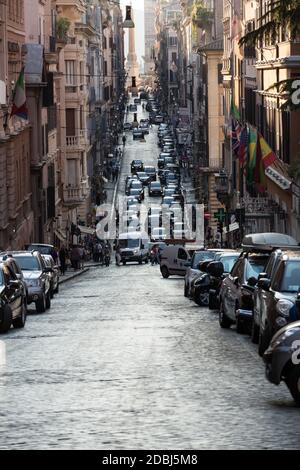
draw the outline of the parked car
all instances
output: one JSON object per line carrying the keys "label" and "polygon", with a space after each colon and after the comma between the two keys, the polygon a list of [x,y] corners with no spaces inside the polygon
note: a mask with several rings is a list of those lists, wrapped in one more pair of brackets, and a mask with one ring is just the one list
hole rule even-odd
{"label": "parked car", "polygon": [[[229,272],[230,272],[240,253],[233,254],[229,255],[221,254],[223,252],[215,252],[213,261],[206,261],[199,264],[200,272],[196,278],[192,281],[191,290],[191,298],[199,305],[209,306],[213,301],[219,308],[218,296],[220,287],[223,279],[225,279]],[[225,268],[227,272],[225,274]]]}
{"label": "parked car", "polygon": [[139,172],[143,171],[143,162],[140,160],[133,160],[131,163],[131,173],[133,174],[137,174],[135,173]]}
{"label": "parked car", "polygon": [[185,298],[190,296],[191,281],[198,276],[200,271],[199,266],[199,264],[203,261],[210,260],[211,262],[214,258],[214,253],[213,251],[202,249],[204,250],[199,250],[194,252],[191,260],[190,265],[187,269],[185,275],[184,290],[184,294]]}
{"label": "parked car", "polygon": [[247,333],[251,327],[253,312],[253,294],[255,285],[256,285],[259,273],[264,271],[267,262],[269,257],[268,253],[246,252],[239,257],[229,275],[223,281],[220,290],[220,302],[219,323],[222,328],[229,328],[232,324],[236,324],[238,333]]}
{"label": "parked car", "polygon": [[53,257],[50,255],[41,255],[44,260],[46,267],[49,268],[48,275],[49,275],[50,283],[50,297],[53,298],[55,294],[59,292],[59,268],[57,264],[55,264]]}
{"label": "parked car", "polygon": [[150,197],[157,196],[161,196],[162,194],[162,187],[160,182],[156,181],[151,181],[149,185],[149,195]]}
{"label": "parked car", "polygon": [[12,270],[9,262],[4,260],[0,262],[0,333],[5,333],[10,329],[12,325],[16,328],[22,328],[25,326],[27,310],[27,306],[26,291],[23,282],[19,280],[13,270]]}
{"label": "parked car", "polygon": [[279,330],[273,337],[268,348],[264,354],[263,358],[266,365],[266,376],[269,381],[275,385],[279,385],[281,381],[284,381],[289,389],[292,396],[296,403],[300,406],[300,321],[295,322],[287,325]]}
{"label": "parked car", "polygon": [[294,321],[300,320],[300,312],[296,307],[297,296],[300,291],[300,251],[283,251],[279,254],[277,251],[277,265],[270,278],[266,277],[260,277],[257,286],[260,291],[256,294],[259,298],[259,310],[258,314],[259,328],[259,354],[262,355],[268,347],[273,336],[279,329]]}
{"label": "parked car", "polygon": [[26,252],[27,251],[39,251],[40,255],[41,254],[53,255],[53,253],[55,250],[54,246],[50,244],[45,244],[33,243],[31,244],[25,245]]}
{"label": "parked car", "polygon": [[190,265],[190,256],[187,250],[183,246],[179,245],[172,245],[166,247],[163,252],[161,257],[160,268],[161,273],[164,278],[168,278],[170,275],[174,275],[185,276],[186,271]]}
{"label": "parked car", "polygon": [[6,252],[0,254],[0,262],[4,262],[5,260],[5,264],[10,268],[8,269],[12,270],[16,277],[23,285],[23,287],[26,293],[26,300],[27,298],[28,291],[27,287],[22,270],[21,269],[16,260]]}
{"label": "parked car", "polygon": [[28,305],[35,302],[36,312],[42,313],[51,306],[50,287],[50,280],[48,274],[50,270],[46,265],[39,251],[16,251],[14,252],[10,252],[10,255],[15,258],[23,273],[28,291],[27,301]]}
{"label": "parked car", "polygon": [[219,299],[220,290],[223,279],[227,277],[231,271],[235,263],[240,255],[240,252],[222,252],[216,254],[214,261],[209,264],[207,268],[207,272],[210,276],[209,291],[209,302],[208,306],[211,310],[215,309],[217,310],[220,308]]}

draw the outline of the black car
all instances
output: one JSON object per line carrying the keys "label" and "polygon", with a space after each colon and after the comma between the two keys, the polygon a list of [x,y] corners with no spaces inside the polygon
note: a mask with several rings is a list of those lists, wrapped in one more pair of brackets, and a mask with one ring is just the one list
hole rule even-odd
{"label": "black car", "polygon": [[148,174],[143,171],[138,171],[137,174],[138,179],[139,179],[144,186],[148,185],[149,181],[150,181],[150,177],[149,174]]}
{"label": "black car", "polygon": [[131,163],[131,172],[132,174],[136,174],[138,172],[142,172],[143,170],[143,162],[140,160],[133,160]]}
{"label": "black car", "polygon": [[281,381],[284,381],[289,389],[292,396],[297,404],[300,405],[300,321],[297,321],[282,328],[276,333],[272,339],[269,347],[264,354],[263,358],[266,365],[266,376],[269,381],[275,385],[279,385]]}
{"label": "black car", "polygon": [[282,251],[278,258],[277,265],[275,270],[270,278],[264,277],[260,277],[257,285],[260,290],[259,297],[259,354],[262,355],[267,348],[274,334],[281,328],[294,321],[300,320],[300,311],[296,304],[298,294],[300,291],[300,250],[294,251]]}
{"label": "black car", "polygon": [[8,263],[5,260],[0,263],[0,333],[6,333],[12,325],[16,328],[22,328],[25,326],[27,310],[26,292],[22,281],[18,279]]}
{"label": "black car", "polygon": [[155,181],[156,179],[156,168],[153,166],[146,166],[145,164],[144,168],[144,172],[149,176],[149,181]]}
{"label": "black car", "polygon": [[132,196],[135,197],[140,203],[143,199],[144,201],[144,189],[142,188],[131,188],[129,192],[129,196]]}
{"label": "black car", "polygon": [[216,254],[214,261],[200,264],[200,270],[204,273],[200,275],[195,279],[194,279],[191,291],[192,299],[199,305],[203,305],[203,301],[205,298],[205,303],[211,310],[219,308],[219,294],[222,281],[231,271],[235,262],[240,255],[240,253],[235,253],[224,253]]}
{"label": "black car", "polygon": [[149,185],[149,195],[150,197],[155,196],[161,196],[162,194],[162,187],[160,182],[156,181],[151,181]]}
{"label": "black car", "polygon": [[223,281],[220,290],[220,305],[219,320],[221,328],[227,328],[236,323],[238,333],[243,333],[248,332],[251,327],[253,312],[253,293],[259,274],[264,271],[266,265],[269,257],[268,253],[247,252],[243,252],[235,264],[229,275]]}

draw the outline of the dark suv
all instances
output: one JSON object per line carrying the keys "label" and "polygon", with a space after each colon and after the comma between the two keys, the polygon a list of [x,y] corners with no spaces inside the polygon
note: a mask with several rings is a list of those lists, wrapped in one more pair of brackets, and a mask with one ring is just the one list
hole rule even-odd
{"label": "dark suv", "polygon": [[6,333],[10,328],[12,324],[16,328],[23,328],[26,321],[27,306],[26,299],[26,291],[21,280],[19,280],[13,270],[9,261],[4,260],[0,262],[0,333]]}
{"label": "dark suv", "polygon": [[140,160],[133,160],[131,163],[131,173],[134,174],[138,172],[142,172],[143,170],[143,162]]}
{"label": "dark suv", "polygon": [[259,354],[262,355],[268,347],[271,340],[276,331],[290,323],[295,321],[300,320],[300,312],[296,305],[297,296],[300,291],[300,250],[296,250],[290,251],[286,250],[277,250],[272,256],[269,263],[274,262],[275,269],[268,268],[268,272],[271,272],[271,277],[263,277],[261,275],[257,285],[256,306],[255,312],[256,318],[256,322],[259,326]]}
{"label": "dark suv", "polygon": [[39,251],[19,251],[17,252],[11,252],[9,255],[15,259],[22,270],[28,291],[28,295],[27,300],[28,304],[35,303],[37,313],[45,312],[45,310],[51,306],[50,287],[50,281],[48,273],[51,271],[51,268],[47,267]]}

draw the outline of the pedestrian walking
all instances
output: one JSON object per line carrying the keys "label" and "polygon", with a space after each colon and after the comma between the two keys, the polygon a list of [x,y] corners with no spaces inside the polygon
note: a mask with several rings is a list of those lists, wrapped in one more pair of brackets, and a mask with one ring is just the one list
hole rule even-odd
{"label": "pedestrian walking", "polygon": [[65,245],[62,245],[59,251],[59,255],[60,265],[61,274],[64,275],[66,270],[66,261],[67,255],[66,250],[64,246]]}
{"label": "pedestrian walking", "polygon": [[103,192],[103,199],[104,203],[107,203],[107,192],[105,189]]}
{"label": "pedestrian walking", "polygon": [[124,147],[125,147],[126,141],[126,136],[124,133],[122,138],[123,146]]}
{"label": "pedestrian walking", "polygon": [[120,249],[119,245],[117,245],[116,250],[116,265],[119,266],[121,265],[121,258]]}
{"label": "pedestrian walking", "polygon": [[74,245],[72,248],[71,253],[71,262],[72,266],[75,271],[79,269],[80,265],[81,254],[80,250],[78,246]]}

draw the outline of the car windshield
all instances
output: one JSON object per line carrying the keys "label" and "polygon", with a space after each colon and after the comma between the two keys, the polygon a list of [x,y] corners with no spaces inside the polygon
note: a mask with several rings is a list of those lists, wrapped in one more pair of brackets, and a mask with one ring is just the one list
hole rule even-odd
{"label": "car windshield", "polygon": [[42,254],[51,254],[52,248],[48,246],[36,245],[29,245],[27,249],[27,251],[37,250],[38,251]]}
{"label": "car windshield", "polygon": [[147,167],[143,170],[147,173],[155,173],[155,168],[153,167]]}
{"label": "car windshield", "polygon": [[213,252],[205,251],[200,251],[202,252],[198,252],[194,253],[194,254],[192,262],[192,266],[190,266],[194,269],[197,269],[200,262],[208,260],[213,260],[215,255]]}
{"label": "car windshield", "polygon": [[142,164],[142,161],[138,160],[134,160],[136,161],[133,161],[133,165],[138,165],[138,166]]}
{"label": "car windshield", "polygon": [[16,259],[18,264],[23,271],[36,271],[41,270],[41,268],[39,262],[37,258],[33,256],[17,256]]}
{"label": "car windshield", "polygon": [[130,191],[131,194],[134,195],[138,195],[140,194],[140,190],[137,188],[132,188]]}
{"label": "car windshield", "polygon": [[246,280],[250,279],[252,277],[258,278],[259,274],[263,272],[264,272],[266,264],[268,260],[268,258],[259,258],[255,259],[249,259],[247,263],[246,274]]}
{"label": "car windshield", "polygon": [[144,178],[149,176],[144,172],[138,172],[137,174],[139,178]]}
{"label": "car windshield", "polygon": [[138,239],[129,239],[131,238],[124,240],[119,240],[119,246],[121,249],[132,248],[138,248],[140,240]]}
{"label": "car windshield", "polygon": [[288,261],[284,263],[284,269],[279,289],[280,292],[286,292],[295,293],[300,291],[300,261]]}
{"label": "car windshield", "polygon": [[221,257],[220,260],[222,263],[224,268],[224,272],[226,273],[230,273],[239,255],[235,255],[237,256],[228,257],[230,256],[225,257]]}

